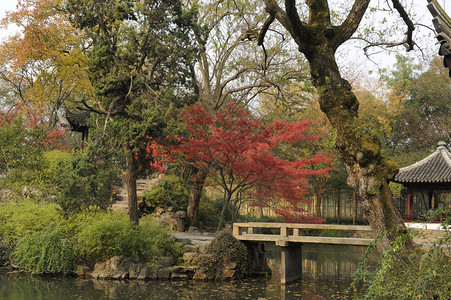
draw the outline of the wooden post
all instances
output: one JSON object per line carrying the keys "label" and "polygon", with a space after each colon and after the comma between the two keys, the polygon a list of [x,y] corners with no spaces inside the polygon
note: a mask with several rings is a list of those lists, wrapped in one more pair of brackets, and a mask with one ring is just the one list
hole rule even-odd
{"label": "wooden post", "polygon": [[353,192],[353,210],[352,214],[353,220],[353,225],[355,225],[357,210],[356,196],[356,192],[354,190]]}
{"label": "wooden post", "polygon": [[340,193],[340,189],[336,190],[338,191],[337,196],[337,214],[336,212],[337,218],[337,224],[340,224],[340,197],[341,197]]}
{"label": "wooden post", "polygon": [[412,190],[409,186],[408,188],[407,203],[407,217],[410,221],[411,217],[411,212],[412,196]]}

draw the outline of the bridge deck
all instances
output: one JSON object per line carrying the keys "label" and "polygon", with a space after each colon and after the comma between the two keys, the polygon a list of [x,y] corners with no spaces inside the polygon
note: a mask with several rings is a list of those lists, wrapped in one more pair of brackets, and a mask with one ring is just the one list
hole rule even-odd
{"label": "bridge deck", "polygon": [[[330,244],[349,245],[355,245],[368,246],[375,240],[370,238],[355,238],[333,237],[303,236],[299,234],[300,230],[307,229],[337,230],[354,231],[372,231],[369,226],[340,225],[326,224],[301,224],[279,223],[268,223],[250,222],[248,223],[235,223],[233,227],[233,234],[237,239],[242,241],[265,242],[274,242],[280,246],[286,246],[290,243]],[[257,228],[268,229],[274,229],[279,230],[279,234],[260,234],[255,232]]]}

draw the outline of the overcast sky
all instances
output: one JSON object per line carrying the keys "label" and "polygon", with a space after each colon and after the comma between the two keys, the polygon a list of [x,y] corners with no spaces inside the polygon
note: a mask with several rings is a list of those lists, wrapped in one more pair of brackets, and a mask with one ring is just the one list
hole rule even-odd
{"label": "overcast sky", "polygon": [[[371,69],[377,70],[379,68],[383,68],[391,66],[395,61],[396,52],[390,53],[383,52],[370,58],[374,61],[368,61],[361,50],[351,45],[345,45],[341,52],[341,57],[337,57],[340,64],[344,66],[346,65],[355,68],[359,68],[365,72]],[[408,55],[416,58],[420,62],[423,58],[426,65],[429,58],[437,52],[436,40],[430,30],[421,27],[414,32],[416,41],[421,41],[422,45],[421,46],[425,54],[424,57],[420,51],[413,51]],[[432,18],[426,7],[427,3],[427,0],[404,0],[404,2],[415,5],[414,9],[418,19],[424,24],[432,27]],[[16,10],[17,0],[0,0],[0,18],[4,17],[6,11],[11,11]],[[437,0],[447,12],[451,16],[451,0]],[[0,29],[0,39],[3,39],[10,32],[16,30],[15,26],[11,26],[7,29]],[[373,0],[373,5],[377,4],[379,0]],[[341,0],[331,0],[334,1],[343,1]],[[405,51],[401,54],[406,55]]]}

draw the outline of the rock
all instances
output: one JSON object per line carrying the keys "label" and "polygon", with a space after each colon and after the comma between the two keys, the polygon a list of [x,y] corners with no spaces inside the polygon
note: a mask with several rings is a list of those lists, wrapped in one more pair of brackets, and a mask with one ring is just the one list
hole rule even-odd
{"label": "rock", "polygon": [[95,272],[101,270],[105,270],[106,268],[106,262],[99,262],[101,263],[97,263],[95,264],[93,272]]}
{"label": "rock", "polygon": [[186,217],[186,212],[182,210],[176,212],[174,217],[180,219],[185,219]]}
{"label": "rock", "polygon": [[213,254],[200,254],[199,258],[201,262],[205,262],[210,261],[213,259]]}
{"label": "rock", "polygon": [[115,271],[111,274],[111,278],[116,279],[127,279],[129,274],[127,273],[129,272],[119,271]]}
{"label": "rock", "polygon": [[82,277],[89,275],[90,271],[91,273],[91,268],[87,267],[89,266],[82,265],[78,265],[76,268],[76,275],[79,276],[84,276]]}
{"label": "rock", "polygon": [[112,277],[112,273],[109,271],[105,269],[104,270],[94,271],[91,273],[91,277],[95,279],[108,279]]}
{"label": "rock", "polygon": [[164,209],[162,207],[158,206],[159,207],[156,207],[153,213],[153,215],[157,217],[161,216],[164,212]]}
{"label": "rock", "polygon": [[172,262],[172,258],[170,257],[162,257],[158,258],[158,264],[162,266],[163,267],[167,267],[171,266]]}
{"label": "rock", "polygon": [[226,263],[225,262],[224,268],[227,269],[232,270],[236,269],[237,265],[237,262],[235,261],[231,261]]}
{"label": "rock", "polygon": [[226,279],[235,279],[236,270],[224,269],[223,274],[223,278]]}
{"label": "rock", "polygon": [[208,250],[209,243],[202,243],[198,244],[198,252],[204,254],[205,254],[209,251]]}
{"label": "rock", "polygon": [[176,266],[172,268],[171,280],[174,279],[188,279],[192,277],[193,275],[192,269],[190,269],[184,266]]}
{"label": "rock", "polygon": [[199,254],[195,252],[185,252],[183,255],[183,259],[185,263],[190,264],[194,264],[194,265],[198,263],[199,261]]}
{"label": "rock", "polygon": [[141,269],[143,265],[139,264],[131,264],[129,267],[129,279],[137,279],[139,275]]}
{"label": "rock", "polygon": [[132,265],[136,265],[136,260],[133,258],[123,258],[119,265],[117,269],[121,271],[125,271],[129,272],[129,268],[130,269]]}
{"label": "rock", "polygon": [[114,271],[118,270],[118,268],[121,262],[122,258],[118,256],[114,256],[109,260],[110,264],[109,267],[107,264],[107,268],[112,269],[110,270]]}
{"label": "rock", "polygon": [[199,233],[199,231],[197,227],[191,226],[190,226],[188,230],[188,233]]}
{"label": "rock", "polygon": [[173,231],[182,232],[183,232],[185,228],[185,224],[184,220],[179,218],[175,218],[172,223],[173,224],[172,229]]}
{"label": "rock", "polygon": [[203,269],[198,269],[195,273],[192,279],[198,281],[204,281],[208,280],[208,278],[206,274]]}
{"label": "rock", "polygon": [[171,278],[171,276],[173,268],[171,267],[166,267],[159,270],[158,269],[157,275],[158,279],[167,280]]}
{"label": "rock", "polygon": [[198,247],[196,245],[190,244],[186,244],[183,246],[186,250],[186,252],[192,252],[197,253],[198,251]]}
{"label": "rock", "polygon": [[157,278],[157,274],[152,267],[148,266],[142,265],[140,269],[139,275],[138,275],[137,279],[142,280],[151,279],[155,279]]}

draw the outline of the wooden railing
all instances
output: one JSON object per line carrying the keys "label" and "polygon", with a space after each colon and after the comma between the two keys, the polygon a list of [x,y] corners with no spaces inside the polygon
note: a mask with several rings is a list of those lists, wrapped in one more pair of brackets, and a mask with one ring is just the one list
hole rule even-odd
{"label": "wooden railing", "polygon": [[[289,243],[303,243],[326,244],[357,245],[368,246],[375,240],[371,238],[356,238],[334,237],[312,236],[300,235],[301,231],[306,229],[329,230],[358,231],[371,231],[370,226],[343,225],[325,224],[310,224],[288,223],[274,223],[252,222],[246,223],[234,223],[233,228],[233,236],[239,240],[254,242],[274,242],[279,246],[288,246]],[[262,230],[266,233],[261,233]],[[266,231],[273,231],[269,233]]]}

